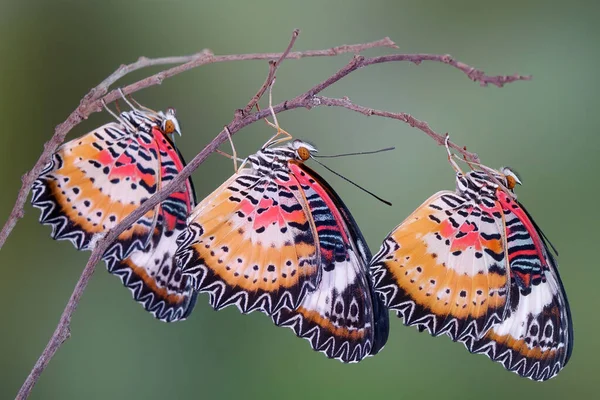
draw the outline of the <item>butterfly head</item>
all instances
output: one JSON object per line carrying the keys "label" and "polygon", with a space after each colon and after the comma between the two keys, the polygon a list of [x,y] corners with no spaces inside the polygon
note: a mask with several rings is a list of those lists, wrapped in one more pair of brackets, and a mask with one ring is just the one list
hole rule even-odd
{"label": "butterfly head", "polygon": [[519,176],[516,171],[515,171],[508,167],[502,167],[499,171],[503,178],[506,188],[507,188],[512,191],[518,183],[520,186],[522,183]]}
{"label": "butterfly head", "polygon": [[174,108],[168,108],[164,114],[164,118],[161,123],[161,130],[166,134],[173,134],[177,133],[181,137],[181,130],[178,121],[175,116],[176,112]]}
{"label": "butterfly head", "polygon": [[292,148],[295,152],[297,160],[301,161],[305,161],[312,157],[313,154],[319,151],[312,145],[306,142],[296,139],[291,144]]}
{"label": "butterfly head", "polygon": [[[484,166],[483,171],[479,171],[479,175],[484,179],[489,182],[492,186],[497,187],[499,184],[510,191],[512,193],[514,193],[514,189],[518,183],[520,186],[522,183],[518,173],[509,167],[501,167],[498,171]],[[491,175],[494,179],[490,178]]]}
{"label": "butterfly head", "polygon": [[270,146],[264,147],[257,153],[248,157],[248,161],[254,169],[265,175],[270,175],[275,171],[284,171],[284,174],[289,173],[289,162],[301,163],[312,157],[318,150],[312,145],[306,142],[299,140],[295,140],[290,143],[280,146]]}

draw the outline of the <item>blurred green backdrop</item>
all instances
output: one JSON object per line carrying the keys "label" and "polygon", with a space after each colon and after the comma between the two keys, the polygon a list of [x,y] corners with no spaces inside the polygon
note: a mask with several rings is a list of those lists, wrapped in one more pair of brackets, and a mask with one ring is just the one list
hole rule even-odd
{"label": "blurred green backdrop", "polygon": [[[596,296],[600,273],[595,263],[599,217],[592,207],[597,203],[600,142],[596,120],[599,106],[597,70],[600,60],[597,2],[517,1],[316,1],[88,1],[0,1],[0,112],[2,123],[0,221],[5,222],[20,184],[20,176],[32,166],[54,129],[78,104],[81,97],[119,65],[143,55],[151,57],[190,54],[208,46],[217,54],[282,51],[294,27],[303,29],[296,48],[300,50],[371,41],[390,35],[403,52],[448,53],[491,74],[534,74],[534,81],[513,83],[504,88],[481,88],[455,69],[435,63],[379,65],[360,70],[326,92],[371,107],[408,112],[477,153],[489,166],[511,165],[521,173],[524,183],[517,193],[559,249],[561,272],[571,303],[575,325],[575,349],[569,365],[557,378],[542,384],[522,379],[482,356],[470,355],[460,344],[419,333],[393,317],[389,342],[383,352],[356,365],[344,365],[313,351],[288,329],[277,329],[262,315],[241,316],[234,308],[215,313],[202,295],[189,321],[170,325],[158,322],[131,300],[129,292],[100,265],[73,318],[71,339],[59,351],[33,391],[32,399],[235,398],[511,398],[586,398],[597,388],[600,321]],[[331,160],[328,165],[395,203],[390,209],[318,167],[350,207],[375,253],[384,235],[433,192],[454,187],[453,172],[446,162],[444,151],[419,131],[397,121],[364,117],[339,108],[281,113],[280,124],[298,137],[315,142],[325,154],[397,145],[395,153]],[[13,397],[48,340],[89,254],[76,252],[69,243],[51,241],[48,228],[37,224],[39,212],[27,206],[25,215],[0,253],[2,319],[0,333],[0,399]],[[267,70],[266,61],[204,66],[137,94],[135,99],[156,110],[175,105],[185,135],[177,142],[189,160],[231,119],[235,109],[244,105],[262,83]],[[349,55],[334,58],[288,60],[278,74],[275,102],[297,95],[344,65]],[[193,175],[200,200],[232,173],[231,161],[214,155]],[[254,152],[273,132],[259,122],[234,137],[239,154]],[[106,113],[95,114],[71,133],[73,138],[111,119]],[[147,70],[126,78],[126,83],[151,72]]]}

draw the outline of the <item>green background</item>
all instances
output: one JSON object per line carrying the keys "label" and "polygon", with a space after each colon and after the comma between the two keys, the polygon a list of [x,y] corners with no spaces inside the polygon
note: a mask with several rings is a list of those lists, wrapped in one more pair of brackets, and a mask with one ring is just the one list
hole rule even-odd
{"label": "green background", "polygon": [[[0,221],[6,220],[20,184],[20,176],[33,165],[56,124],[64,120],[85,93],[121,64],[134,61],[141,55],[151,57],[190,54],[207,47],[217,54],[283,51],[294,27],[303,30],[295,48],[303,50],[370,41],[390,36],[404,52],[448,53],[491,74],[534,74],[534,81],[482,89],[454,68],[435,63],[379,65],[360,70],[325,92],[329,96],[346,96],[365,106],[409,113],[428,122],[438,133],[450,132],[455,142],[469,146],[488,166],[510,165],[520,172],[525,186],[517,188],[519,196],[560,251],[561,274],[569,295],[575,327],[575,349],[569,365],[554,379],[543,384],[522,379],[482,356],[470,355],[460,344],[418,333],[393,316],[389,341],[383,352],[356,365],[345,365],[313,351],[289,330],[275,328],[264,315],[241,316],[234,308],[214,313],[203,294],[188,322],[168,325],[155,320],[138,306],[118,281],[99,266],[72,320],[72,337],[58,352],[34,389],[32,399],[242,398],[511,398],[589,398],[597,387],[599,342],[597,239],[599,222],[597,207],[600,139],[598,129],[599,9],[595,2],[507,1],[266,1],[4,1],[0,2],[0,174],[1,180]],[[419,131],[401,122],[359,115],[346,110],[320,108],[281,113],[279,123],[297,137],[315,142],[324,154],[397,146],[393,153],[331,160],[327,164],[395,204],[388,208],[316,165],[350,207],[374,253],[385,235],[434,191],[454,188],[453,173],[446,160],[444,150]],[[13,397],[48,340],[89,254],[78,252],[67,242],[52,242],[49,227],[38,225],[39,212],[29,207],[0,254],[0,399]],[[249,99],[263,82],[268,66],[262,61],[203,66],[136,94],[136,99],[155,110],[175,106],[185,135],[178,142],[187,160],[195,155]],[[280,70],[274,93],[277,102],[297,95],[346,64],[348,54],[333,58],[288,60]],[[232,173],[231,161],[214,154],[193,176],[200,200]],[[259,122],[234,136],[239,155],[254,153],[273,132]],[[69,137],[81,135],[112,118],[107,113],[97,113],[77,127]],[[124,82],[143,77],[154,69],[132,74]]]}

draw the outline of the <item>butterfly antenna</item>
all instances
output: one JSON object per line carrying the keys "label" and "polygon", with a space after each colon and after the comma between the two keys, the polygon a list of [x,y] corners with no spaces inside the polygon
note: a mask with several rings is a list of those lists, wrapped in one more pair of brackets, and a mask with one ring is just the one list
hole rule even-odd
{"label": "butterfly antenna", "polygon": [[395,149],[395,147],[388,147],[386,148],[380,149],[372,151],[357,152],[351,153],[347,153],[332,155],[313,155],[313,157],[322,158],[334,158],[341,157],[358,155],[362,155],[375,154],[387,151],[390,151]]}
{"label": "butterfly antenna", "polygon": [[392,206],[392,203],[380,197],[349,179],[339,173],[328,167],[313,157],[312,157],[315,162],[316,162],[332,173],[348,182],[356,187],[372,196],[383,203]]}

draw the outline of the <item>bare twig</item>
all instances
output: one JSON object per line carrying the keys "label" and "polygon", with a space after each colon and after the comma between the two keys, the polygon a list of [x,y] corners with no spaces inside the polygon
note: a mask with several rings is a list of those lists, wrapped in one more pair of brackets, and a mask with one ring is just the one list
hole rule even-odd
{"label": "bare twig", "polygon": [[[444,145],[446,136],[435,132],[430,127],[428,123],[419,120],[407,113],[400,112],[396,113],[369,108],[352,103],[348,97],[340,98],[332,98],[320,96],[313,96],[313,104],[317,104],[320,106],[329,106],[345,108],[362,114],[368,116],[379,116],[399,120],[408,124],[412,127],[415,127],[423,132],[433,139],[440,146]],[[451,142],[448,142],[449,146],[462,154],[470,161],[480,163],[479,157],[474,153],[468,152],[465,147],[461,147]]]}
{"label": "bare twig", "polygon": [[[248,113],[236,112],[232,121],[199,153],[190,162],[171,182],[152,196],[98,241],[66,306],[56,330],[18,394],[17,399],[26,399],[38,378],[60,346],[69,336],[69,326],[72,315],[94,271],[96,265],[110,244],[126,229],[151,209],[168,197],[172,192],[183,187],[190,174],[203,163],[207,157],[231,136],[247,126],[270,115],[271,112],[279,113],[288,110],[299,108],[309,109],[320,106],[329,106],[342,107],[368,116],[375,115],[400,120],[423,131],[439,144],[443,144],[444,136],[433,131],[427,123],[418,120],[406,113],[395,113],[377,110],[354,104],[347,98],[336,99],[317,95],[324,90],[357,69],[379,63],[398,61],[410,61],[417,64],[425,60],[441,62],[452,66],[462,71],[470,78],[484,85],[491,83],[500,87],[504,84],[517,80],[527,80],[531,77],[516,75],[511,77],[501,76],[487,76],[483,72],[456,61],[445,55],[411,54],[395,54],[386,56],[367,58],[355,56],[348,64],[324,81],[292,99],[280,103],[270,108],[251,113],[251,106]],[[125,87],[124,92],[128,94],[160,82],[166,77],[172,76],[183,71],[182,66],[177,66]],[[73,121],[68,119],[64,128],[58,127],[55,136],[62,133],[59,128],[68,130],[97,107],[100,100],[91,100],[96,96],[92,95],[84,110],[76,109],[72,115]],[[276,65],[270,68],[268,77],[263,86],[267,89],[275,75],[275,67],[284,59],[285,53],[269,54],[274,58],[280,57]],[[477,156],[454,144],[449,144],[470,160],[479,161]],[[106,103],[115,100],[118,95],[115,90],[104,96]],[[260,89],[248,105],[257,103],[265,91]],[[343,48],[330,49],[334,53],[344,51],[354,51],[357,47],[347,46]],[[290,51],[295,39],[296,33],[286,51]],[[294,53],[290,52],[285,58],[293,58]],[[388,40],[380,45],[388,45],[392,42]],[[22,196],[27,197],[28,186]],[[17,202],[16,210],[22,209]],[[191,63],[200,62],[194,59]]]}
{"label": "bare twig", "polygon": [[260,100],[269,86],[273,83],[277,69],[279,68],[282,62],[287,56],[290,52],[293,47],[298,36],[300,32],[298,29],[293,31],[292,37],[286,49],[276,61],[269,61],[269,72],[266,79],[264,83],[256,94],[250,101],[247,105],[243,110],[243,115],[248,114]]}
{"label": "bare twig", "polygon": [[[79,106],[72,112],[66,120],[57,126],[51,139],[45,143],[43,152],[32,169],[21,177],[22,185],[12,210],[5,224],[0,232],[0,249],[2,248],[17,222],[24,214],[23,208],[29,194],[31,186],[49,160],[51,156],[65,139],[67,133],[91,114],[102,110],[101,97],[107,104],[119,98],[120,94],[116,89],[108,93],[108,88],[129,73],[147,67],[151,66],[183,63],[135,83],[124,88],[124,93],[130,94],[150,86],[160,84],[164,79],[203,65],[223,62],[278,59],[284,53],[256,53],[214,56],[210,50],[204,50],[191,56],[158,58],[154,59],[141,57],[134,63],[127,65],[122,65],[108,77],[86,94],[81,101]],[[314,50],[295,52],[291,52],[285,57],[291,59],[297,59],[309,57],[319,57],[334,56],[344,53],[357,53],[368,49],[380,47],[397,48],[394,42],[387,38],[376,41],[362,44],[344,45],[322,50]]]}

